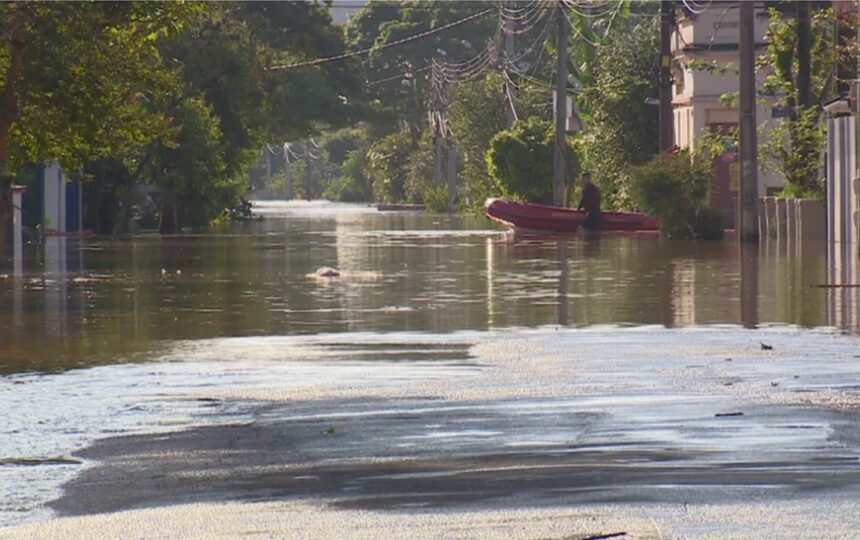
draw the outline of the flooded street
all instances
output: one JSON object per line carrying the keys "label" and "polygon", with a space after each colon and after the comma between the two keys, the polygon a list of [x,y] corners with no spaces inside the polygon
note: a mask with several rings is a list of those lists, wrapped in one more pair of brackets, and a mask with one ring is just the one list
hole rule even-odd
{"label": "flooded street", "polygon": [[[771,243],[741,248],[734,242],[674,242],[649,234],[553,237],[514,235],[479,217],[377,212],[374,207],[299,202],[260,202],[255,209],[264,219],[205,234],[174,237],[139,236],[127,241],[49,239],[42,268],[32,252],[23,277],[0,277],[0,485],[0,526],[35,525],[2,531],[0,537],[74,536],[91,527],[142,526],[172,504],[181,517],[170,530],[153,527],[151,537],[182,537],[185,524],[216,520],[210,536],[232,536],[257,528],[279,536],[326,537],[355,517],[355,537],[379,537],[381,524],[395,518],[405,537],[475,537],[478,529],[497,537],[564,538],[628,531],[633,537],[791,537],[799,528],[849,538],[860,526],[856,504],[860,489],[860,289],[827,287],[833,273],[823,245],[788,246]],[[86,516],[135,509],[110,526]],[[322,266],[340,269],[340,277],[322,279],[313,273]],[[41,530],[40,520],[68,516]]]}
{"label": "flooded street", "polygon": [[[48,239],[43,272],[36,260],[28,259],[23,280],[4,274],[0,280],[0,373],[57,370],[136,359],[171,341],[229,336],[314,334],[325,332],[445,332],[553,325],[650,324],[677,327],[708,324],[830,326],[853,333],[860,332],[857,310],[858,290],[816,288],[827,283],[825,246],[811,245],[800,256],[775,243],[746,248],[752,269],[742,276],[740,251],[734,242],[671,242],[652,235],[603,235],[596,237],[517,236],[480,217],[377,212],[373,207],[312,203],[262,202],[257,209],[267,219],[201,235],[174,237],[142,236],[126,241]],[[327,265],[346,272],[340,280],[311,279],[308,275]]]}

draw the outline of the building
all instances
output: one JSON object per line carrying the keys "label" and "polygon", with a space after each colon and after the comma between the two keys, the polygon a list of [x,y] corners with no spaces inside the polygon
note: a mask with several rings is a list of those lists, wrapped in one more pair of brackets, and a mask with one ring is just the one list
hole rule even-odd
{"label": "building", "polygon": [[[832,298],[829,314],[831,324],[857,327],[860,323],[860,298],[850,289],[860,281],[860,78],[860,53],[855,62],[847,62],[837,67],[842,84],[840,97],[824,107],[827,120],[827,194],[828,283],[833,287],[829,292]],[[860,34],[857,30],[857,23],[860,19],[860,1],[834,1],[834,10],[843,27],[853,30],[853,35],[848,34],[846,41],[856,43],[856,50],[860,52]]]}
{"label": "building", "polygon": [[[725,132],[739,125],[739,105],[728,103],[723,97],[739,91],[739,16],[738,3],[734,1],[712,1],[707,8],[695,13],[681,7],[676,10],[677,28],[671,40],[673,91],[674,145],[694,149],[706,132]],[[736,152],[728,148],[726,153],[717,159],[715,165],[715,177],[711,192],[711,205],[722,210],[726,218],[726,226],[733,226],[736,207],[739,171]],[[764,168],[760,158],[758,180],[758,193],[763,196],[781,190],[785,181],[774,172]],[[766,47],[765,37],[769,18],[763,5],[756,5],[755,38],[757,50]],[[759,125],[774,121],[772,107],[760,104],[755,114]],[[765,76],[759,73],[759,84]]]}

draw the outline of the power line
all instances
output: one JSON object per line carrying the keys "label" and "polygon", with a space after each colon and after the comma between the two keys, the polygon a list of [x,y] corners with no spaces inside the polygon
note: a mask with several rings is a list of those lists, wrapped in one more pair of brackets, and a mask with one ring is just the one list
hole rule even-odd
{"label": "power line", "polygon": [[695,0],[683,0],[684,7],[693,14],[698,15],[704,12],[711,4],[712,0],[708,1],[707,3],[700,6]]}
{"label": "power line", "polygon": [[[407,73],[401,73],[394,76],[378,80],[370,81],[366,82],[366,86],[373,86],[385,83],[393,80],[406,78]],[[414,74],[425,72],[431,69],[433,65],[427,65],[419,69],[412,71],[413,75]]]}
{"label": "power line", "polygon": [[379,46],[329,57],[320,58],[313,60],[289,64],[269,67],[269,71],[280,70],[286,70],[317,65],[344,60],[355,57],[362,56],[385,49],[397,46],[433,35],[481,17],[497,9],[492,7],[470,16],[435,29],[427,31],[405,38],[388,43]]}

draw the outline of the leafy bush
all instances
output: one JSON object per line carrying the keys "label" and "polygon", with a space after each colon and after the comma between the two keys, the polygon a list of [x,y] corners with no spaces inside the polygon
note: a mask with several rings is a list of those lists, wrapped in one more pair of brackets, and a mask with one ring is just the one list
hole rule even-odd
{"label": "leafy bush", "polygon": [[424,202],[426,211],[430,213],[439,213],[446,212],[448,208],[448,196],[447,186],[433,186],[424,191]]}
{"label": "leafy bush", "polygon": [[[433,142],[429,133],[425,133],[419,141],[417,147],[410,153],[406,169],[406,177],[404,190],[406,200],[415,203],[427,202],[428,192],[436,188],[434,184],[434,153]],[[443,174],[447,175],[447,168],[443,164]],[[447,157],[447,149],[443,153],[443,161]],[[444,176],[443,181],[447,186],[447,176]]]}
{"label": "leafy bush", "polygon": [[[551,203],[553,198],[553,170],[555,137],[552,123],[532,117],[523,121],[517,121],[511,130],[499,132],[492,138],[486,158],[488,172],[503,196],[512,199],[538,203]],[[567,176],[574,176],[579,168],[579,162],[574,148],[568,145]]]}
{"label": "leafy bush", "polygon": [[689,151],[683,150],[672,155],[663,154],[656,156],[650,161],[633,169],[632,196],[635,203],[649,213],[659,218],[662,231],[669,236],[677,238],[720,238],[722,234],[722,215],[717,211],[707,208],[707,199],[712,175],[708,160],[695,160]]}
{"label": "leafy bush", "polygon": [[366,150],[368,146],[368,139],[366,130],[358,127],[353,127],[349,128],[344,128],[330,133],[326,135],[323,141],[323,145],[328,154],[329,160],[332,164],[339,166],[343,166],[346,160],[349,159],[351,153],[360,149]]}
{"label": "leafy bush", "polygon": [[411,138],[409,132],[401,131],[389,135],[372,145],[367,153],[366,174],[371,186],[375,200],[383,202],[399,202],[404,200],[407,169],[411,150]]}
{"label": "leafy bush", "polygon": [[[506,79],[503,74],[489,69],[483,77],[451,86],[449,98],[449,125],[456,137],[458,165],[458,197],[462,206],[472,211],[482,213],[485,199],[500,194],[494,181],[488,176],[485,157],[491,141],[497,133],[506,129],[506,113],[508,106],[505,88]],[[516,87],[511,89],[515,98],[517,112],[522,119],[533,116],[551,118],[552,111],[547,99],[546,88],[518,78]]]}
{"label": "leafy bush", "polygon": [[323,198],[341,202],[363,202],[372,200],[372,191],[364,173],[366,158],[365,150],[360,149],[347,151],[342,167],[342,174],[334,179],[328,184],[323,192]]}
{"label": "leafy bush", "polygon": [[718,240],[723,238],[724,234],[724,218],[723,214],[719,209],[706,207],[696,210],[693,222],[693,230],[697,238],[708,240]]}

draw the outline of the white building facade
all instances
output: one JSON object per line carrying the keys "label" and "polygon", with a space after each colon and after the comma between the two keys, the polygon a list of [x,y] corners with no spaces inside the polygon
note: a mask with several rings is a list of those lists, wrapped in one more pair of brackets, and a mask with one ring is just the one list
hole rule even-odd
{"label": "white building facade", "polygon": [[[702,13],[694,14],[680,7],[676,12],[677,30],[672,34],[671,48],[672,52],[674,144],[683,148],[695,148],[704,134],[711,132],[724,132],[739,125],[739,107],[735,99],[733,104],[723,97],[737,94],[739,87],[739,11],[737,2],[713,1]],[[723,210],[729,227],[733,224],[738,185],[739,166],[735,152],[728,152],[715,163],[715,177],[710,204]],[[758,194],[764,196],[782,189],[784,181],[780,176],[764,167],[764,160],[759,156]],[[757,51],[763,51],[769,18],[763,5],[756,5],[755,38]],[[772,107],[760,104],[757,108],[756,117],[761,138],[762,126],[778,121],[772,118]],[[759,87],[766,76],[762,73],[757,73]]]}

